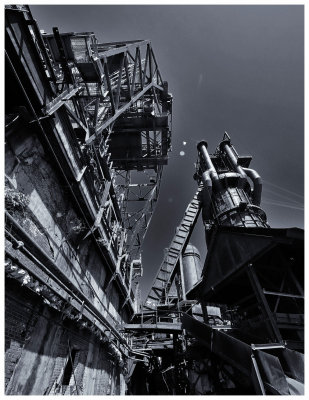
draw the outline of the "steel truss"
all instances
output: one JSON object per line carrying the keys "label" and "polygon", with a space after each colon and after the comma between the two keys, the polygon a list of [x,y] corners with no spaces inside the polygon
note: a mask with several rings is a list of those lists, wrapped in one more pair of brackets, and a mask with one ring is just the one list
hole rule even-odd
{"label": "steel truss", "polygon": [[[141,274],[140,248],[152,215],[158,195],[163,167],[167,160],[170,149],[172,96],[168,94],[167,82],[163,82],[150,42],[142,40],[99,44],[93,33],[62,34],[54,27],[52,35],[42,34],[28,6],[8,6],[6,18],[6,51],[7,71],[12,75],[12,84],[20,97],[20,102],[16,100],[6,123],[8,142],[11,131],[22,129],[33,129],[40,137],[60,175],[81,219],[81,241],[90,235],[108,267],[107,289],[113,281],[119,287],[123,301],[119,307],[129,306],[130,310],[134,308],[133,280]],[[16,108],[15,104],[23,104]]]}
{"label": "steel truss", "polygon": [[[47,77],[50,82],[50,96],[45,96],[42,110],[45,117],[51,117],[60,109],[65,110],[72,127],[74,150],[82,165],[78,180],[88,171],[92,172],[92,192],[97,200],[99,212],[91,232],[93,232],[103,218],[111,230],[112,236],[116,237],[121,229],[127,230],[129,239],[125,247],[130,254],[129,258],[139,257],[140,247],[148,227],[158,196],[163,164],[167,164],[167,153],[170,149],[171,97],[167,92],[167,85],[162,79],[150,42],[142,40],[99,44],[93,33],[71,34],[60,34],[57,28],[53,28],[53,35],[41,35],[35,21],[28,19],[27,23],[30,34],[36,47]],[[110,173],[111,189],[122,213],[118,217],[114,202],[109,200],[106,179]],[[136,170],[147,172],[141,181],[139,173],[139,182],[135,183],[133,174]],[[128,203],[137,199],[140,208],[132,210]],[[121,178],[127,174],[126,180]]]}
{"label": "steel truss", "polygon": [[[94,185],[101,197],[104,187],[101,160],[105,160],[111,175],[112,182],[122,218],[122,226],[127,232],[128,240],[125,245],[130,259],[139,258],[140,248],[148,227],[158,196],[163,164],[167,164],[167,153],[170,149],[171,97],[167,92],[167,85],[162,79],[150,42],[146,40],[107,43],[99,44],[93,33],[71,34],[59,34],[58,28],[53,28],[53,35],[43,35],[46,51],[51,56],[54,73],[57,77],[56,82],[57,97],[50,103],[46,105],[46,113],[52,113],[64,103],[73,124],[79,146],[88,156],[90,165],[96,177]],[[146,172],[144,175],[138,173],[138,184],[134,180],[136,170]],[[132,209],[129,203],[139,201],[139,206]]]}

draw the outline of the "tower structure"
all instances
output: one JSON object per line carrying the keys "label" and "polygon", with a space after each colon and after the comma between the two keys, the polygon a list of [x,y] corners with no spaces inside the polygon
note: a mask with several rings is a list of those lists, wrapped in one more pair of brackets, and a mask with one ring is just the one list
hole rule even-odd
{"label": "tower structure", "polygon": [[[279,229],[270,228],[267,222],[265,213],[261,208],[262,179],[256,171],[248,168],[252,157],[240,157],[232,145],[230,137],[226,134],[213,155],[209,155],[205,141],[198,144],[199,160],[195,177],[199,184],[203,181],[202,202],[202,213],[206,232],[207,254],[201,280],[188,295],[188,299],[197,299],[202,306],[205,324],[187,315],[183,315],[183,326],[197,338],[203,342],[216,359],[233,367],[228,374],[236,384],[248,391],[251,384],[257,393],[294,394],[294,388],[303,384],[303,354],[304,349],[303,334],[303,255],[303,231],[297,228]],[[220,324],[225,321],[226,329],[212,330],[213,319],[206,309],[210,305],[216,305],[221,311]],[[270,365],[277,365],[277,373],[269,373]],[[242,381],[237,378],[238,372],[242,377]]]}
{"label": "tower structure", "polygon": [[[269,227],[265,213],[261,207],[262,180],[258,173],[249,167],[251,157],[238,155],[226,132],[214,154],[209,154],[205,140],[198,144],[198,161],[195,175],[198,185],[198,191],[189,205],[159,268],[141,313],[135,315],[134,324],[127,325],[126,329],[134,335],[134,343],[140,349],[152,352],[151,366],[148,378],[139,368],[133,375],[133,383],[140,374],[150,382],[157,382],[150,388],[150,394],[302,394],[304,390],[303,327],[303,231],[297,228],[275,229]],[[188,242],[201,209],[206,232],[207,254],[202,274],[198,252]]]}

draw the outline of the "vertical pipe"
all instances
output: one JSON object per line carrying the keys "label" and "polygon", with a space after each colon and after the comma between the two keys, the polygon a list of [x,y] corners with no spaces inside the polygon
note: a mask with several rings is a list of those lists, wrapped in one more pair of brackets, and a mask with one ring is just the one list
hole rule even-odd
{"label": "vertical pipe", "polygon": [[209,156],[207,149],[208,145],[206,141],[201,141],[197,146],[198,151],[202,160],[203,160],[205,165],[207,169],[202,174],[202,179],[204,187],[202,195],[203,201],[203,221],[207,220],[211,218],[211,207],[210,209],[212,195],[213,191],[213,180],[215,184],[216,182],[216,186],[219,187],[219,180],[218,175],[214,166]]}
{"label": "vertical pipe", "polygon": [[181,280],[181,284],[182,300],[186,300],[187,299],[186,296],[185,284],[184,277],[183,263],[182,254],[180,254],[179,258],[180,274]]}
{"label": "vertical pipe", "polygon": [[247,180],[247,176],[242,167],[237,163],[237,159],[234,154],[231,148],[230,140],[226,139],[220,143],[220,149],[225,152],[233,168],[240,176],[240,187],[242,187],[243,188]]}
{"label": "vertical pipe", "polygon": [[206,172],[208,172],[211,177],[214,181],[215,182],[219,183],[219,180],[217,172],[211,160],[211,159],[207,150],[208,145],[206,141],[202,141],[198,143],[197,148],[201,156],[201,157],[205,164],[207,169]]}

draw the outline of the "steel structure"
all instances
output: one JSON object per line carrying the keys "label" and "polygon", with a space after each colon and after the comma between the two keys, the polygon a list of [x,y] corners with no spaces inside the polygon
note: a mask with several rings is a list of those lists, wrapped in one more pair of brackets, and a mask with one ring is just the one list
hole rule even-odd
{"label": "steel structure", "polygon": [[112,179],[118,205],[128,237],[125,247],[131,259],[138,258],[140,254],[140,247],[147,230],[158,196],[163,165],[167,163],[168,154],[171,144],[171,115],[172,99],[167,90],[167,83],[163,82],[150,41],[142,40],[125,42],[99,43],[93,33],[72,34],[60,34],[55,27],[52,35],[43,35],[47,53],[51,55],[53,68],[57,73],[56,78],[57,97],[45,108],[48,114],[55,111],[64,101],[75,128],[78,143],[82,149],[88,153],[90,164],[97,174],[95,187],[102,190],[102,167],[99,160],[104,159],[112,173]]}
{"label": "steel structure", "polygon": [[[206,386],[209,392],[219,394],[303,394],[304,373],[303,368],[303,232],[299,229],[273,229],[269,227],[265,213],[261,207],[262,180],[258,173],[249,167],[251,156],[239,156],[231,143],[230,137],[225,133],[222,141],[213,155],[209,155],[206,141],[198,143],[198,160],[195,177],[200,188],[188,207],[155,278],[141,313],[135,315],[134,323],[126,325],[125,330],[133,333],[135,346],[141,351],[152,351],[152,355],[162,358],[161,365],[155,365],[157,388],[161,379],[170,383],[167,388],[154,389],[153,394],[197,394],[196,382],[207,374]],[[208,251],[201,280],[195,262],[183,263],[183,254],[201,208],[205,228]],[[209,367],[203,372],[193,372],[195,364],[200,366],[206,363]],[[194,259],[195,252],[189,245],[187,253]],[[177,357],[173,352],[177,347],[179,342]],[[168,378],[167,371],[173,371]],[[193,276],[196,282],[192,287]],[[194,375],[197,381],[191,381]],[[188,229],[184,232],[186,222]],[[191,287],[187,290],[188,281]]]}
{"label": "steel structure", "polygon": [[[195,173],[198,189],[188,206],[166,253],[144,304],[135,307],[139,291],[136,280],[142,273],[140,248],[151,218],[159,192],[162,170],[171,146],[171,118],[172,98],[161,76],[150,42],[142,40],[100,44],[93,33],[60,33],[55,27],[52,34],[41,34],[28,6],[6,6],[6,64],[9,87],[6,91],[6,135],[8,162],[6,173],[6,276],[13,294],[18,287],[32,311],[47,304],[57,318],[65,337],[70,320],[73,333],[67,341],[69,352],[63,375],[74,368],[73,361],[85,329],[101,352],[101,342],[108,343],[108,354],[113,354],[112,364],[121,367],[129,385],[129,394],[299,394],[303,392],[303,319],[303,232],[299,229],[271,229],[261,206],[262,182],[258,173],[249,167],[251,157],[239,156],[226,132],[214,154],[209,155],[205,141],[198,144],[198,161]],[[25,394],[34,387],[40,395],[45,377],[35,372],[38,364],[46,362],[57,346],[41,347],[36,356],[42,361],[33,363],[33,350],[42,338],[40,329],[49,313],[46,309],[28,345],[21,335],[23,358],[20,365],[29,361],[29,371],[18,367],[10,378],[7,394]],[[208,251],[201,278],[198,251],[188,242],[201,211],[204,222]],[[49,383],[43,393],[68,393],[69,380],[61,375]],[[99,365],[101,358],[107,361],[107,352],[92,354],[88,347],[83,348],[96,360],[100,374],[108,368]],[[50,340],[63,346],[53,331],[45,331]],[[74,394],[80,394],[82,389],[72,374]],[[70,344],[78,330],[80,336],[74,349]],[[36,181],[37,168],[46,181]],[[93,383],[86,379],[84,383],[93,391]],[[29,382],[24,386],[25,376],[30,370]],[[52,193],[51,183],[59,193]]]}
{"label": "steel structure", "polygon": [[[168,83],[163,81],[150,41],[142,40],[107,43],[99,43],[93,33],[61,33],[55,27],[52,34],[42,34],[28,6],[6,6],[5,34],[6,42],[6,151],[8,155],[6,174],[6,276],[12,286],[15,281],[38,296],[38,303],[43,302],[83,328],[96,335],[96,339],[110,344],[111,352],[117,357],[135,357],[124,333],[119,331],[119,323],[134,314],[138,292],[135,279],[142,274],[141,253],[140,249],[157,201],[163,168],[168,160],[168,153],[171,149],[171,125],[172,97],[168,92]],[[8,393],[29,389],[11,383]],[[88,258],[96,259],[94,269]],[[24,227],[24,218],[33,228]],[[91,248],[91,254],[85,258],[85,253]],[[37,170],[31,165],[36,159]],[[27,211],[27,218],[19,214]],[[33,151],[34,157],[25,155]],[[35,390],[40,393],[40,385]]]}
{"label": "steel structure", "polygon": [[[167,89],[167,83],[163,82],[150,41],[144,40],[100,44],[93,33],[72,33],[60,34],[57,28],[53,29],[53,35],[41,34],[35,21],[29,18],[29,9],[23,6],[11,6],[7,32],[16,53],[21,53],[22,61],[38,99],[39,107],[31,123],[44,125],[60,114],[65,122],[67,132],[62,144],[69,149],[75,181],[80,185],[86,184],[96,203],[92,206],[95,217],[85,237],[99,231],[100,225],[104,225],[109,237],[103,235],[101,239],[102,245],[119,253],[118,264],[128,265],[134,260],[140,258],[140,249],[156,204],[158,197],[163,165],[167,163],[168,153],[171,147],[171,116],[172,98]],[[27,52],[23,50],[18,34],[30,39],[32,50],[29,44],[27,50],[36,59],[37,67],[30,66]],[[25,21],[19,33],[13,28],[14,12],[24,13]],[[6,52],[7,61],[14,70],[12,55]],[[33,68],[37,68],[36,75]]]}
{"label": "steel structure", "polygon": [[[303,272],[303,232],[298,228],[284,229],[271,229],[267,223],[266,215],[260,207],[262,187],[262,181],[257,172],[248,168],[251,158],[239,156],[231,143],[230,137],[226,134],[213,156],[207,153],[207,145],[204,141],[198,144],[199,159],[196,176],[198,182],[203,181],[203,217],[206,229],[208,252],[201,281],[189,296],[199,300],[207,318],[206,304],[213,303],[223,305],[225,319],[231,321],[231,329],[224,334],[219,331],[214,334],[209,326],[184,315],[183,319],[184,327],[201,339],[215,355],[231,365],[237,370],[241,371],[247,359],[248,365],[243,372],[254,385],[257,393],[264,394],[293,394],[296,386],[302,393],[304,340],[303,331],[303,287],[304,281]],[[231,350],[229,354],[223,350],[227,345]]]}

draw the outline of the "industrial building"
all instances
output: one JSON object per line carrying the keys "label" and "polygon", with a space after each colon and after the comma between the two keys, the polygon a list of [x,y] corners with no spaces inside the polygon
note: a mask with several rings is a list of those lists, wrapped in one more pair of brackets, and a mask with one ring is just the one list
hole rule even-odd
{"label": "industrial building", "polygon": [[[198,160],[194,174],[196,189],[161,263],[146,300],[142,302],[139,285],[143,269],[141,247],[159,195],[161,178],[172,143],[171,120],[173,99],[162,76],[150,41],[146,40],[100,43],[93,32],[60,32],[56,27],[51,34],[42,33],[28,6],[6,6],[5,31],[6,104],[5,119],[5,389],[7,395],[133,395],[269,394],[292,395],[304,393],[304,230],[296,228],[276,229],[269,227],[266,215],[261,207],[262,179],[250,166],[251,156],[239,156],[227,132],[211,155],[206,140],[197,145]],[[202,260],[199,251],[189,240],[200,215],[205,227],[206,260]]]}

